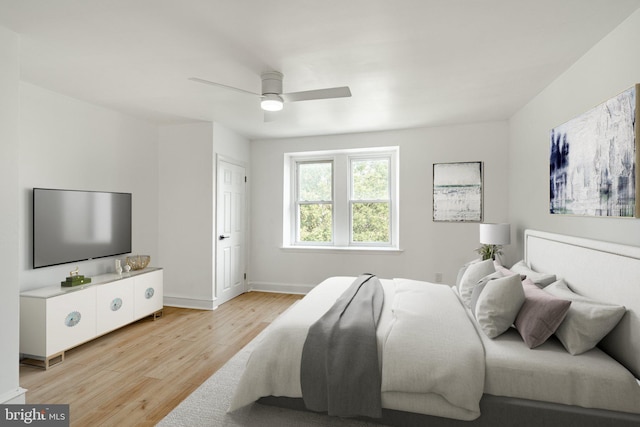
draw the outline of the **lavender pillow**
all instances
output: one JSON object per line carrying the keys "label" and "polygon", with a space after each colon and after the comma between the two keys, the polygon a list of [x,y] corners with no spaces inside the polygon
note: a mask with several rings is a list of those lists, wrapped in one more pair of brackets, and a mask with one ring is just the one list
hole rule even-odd
{"label": "lavender pillow", "polygon": [[565,318],[571,305],[571,301],[556,297],[538,287],[532,280],[527,278],[522,283],[525,296],[525,300],[516,318],[515,323],[516,328],[529,348],[534,348],[544,343],[557,329]]}

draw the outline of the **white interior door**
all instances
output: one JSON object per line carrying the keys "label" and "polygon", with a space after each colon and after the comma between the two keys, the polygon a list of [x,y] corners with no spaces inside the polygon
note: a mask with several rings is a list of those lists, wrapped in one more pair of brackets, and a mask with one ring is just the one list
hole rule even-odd
{"label": "white interior door", "polygon": [[246,183],[245,178],[245,168],[241,166],[219,159],[217,165],[217,239],[216,262],[216,292],[217,302],[221,304],[237,296],[246,291],[245,278],[245,194]]}

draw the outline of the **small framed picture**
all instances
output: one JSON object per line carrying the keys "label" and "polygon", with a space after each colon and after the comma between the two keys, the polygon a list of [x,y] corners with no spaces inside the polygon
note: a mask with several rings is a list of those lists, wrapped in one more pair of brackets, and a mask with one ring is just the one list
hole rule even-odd
{"label": "small framed picture", "polygon": [[483,177],[482,162],[459,162],[457,163],[439,163],[433,164],[433,221],[454,222],[481,222],[483,213]]}

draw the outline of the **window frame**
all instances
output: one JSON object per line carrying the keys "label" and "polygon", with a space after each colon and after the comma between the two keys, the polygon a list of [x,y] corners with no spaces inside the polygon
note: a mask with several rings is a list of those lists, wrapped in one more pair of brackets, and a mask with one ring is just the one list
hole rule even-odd
{"label": "window frame", "polygon": [[[283,232],[283,249],[314,249],[399,251],[399,146],[356,149],[330,150],[323,151],[288,153],[284,153]],[[353,192],[352,161],[387,158],[389,162],[388,181],[388,200],[375,200],[389,202],[389,242],[353,242],[353,221],[352,212]],[[299,240],[299,221],[298,196],[299,186],[298,163],[317,163],[323,161],[332,162],[332,242],[308,242]]]}

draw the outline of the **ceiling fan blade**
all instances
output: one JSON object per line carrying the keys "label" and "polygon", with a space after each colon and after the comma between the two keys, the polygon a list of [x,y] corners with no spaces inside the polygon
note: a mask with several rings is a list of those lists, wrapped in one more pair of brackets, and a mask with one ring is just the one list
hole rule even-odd
{"label": "ceiling fan blade", "polygon": [[264,111],[264,121],[265,123],[270,122],[276,121],[276,120],[278,117],[278,112],[268,111]]}
{"label": "ceiling fan blade", "polygon": [[252,95],[260,97],[263,95],[249,91],[231,86],[226,85],[219,83],[199,78],[194,77],[190,77],[189,80],[196,82],[225,88]]}
{"label": "ceiling fan blade", "polygon": [[348,86],[343,87],[339,87],[323,89],[305,91],[283,94],[281,96],[285,102],[293,102],[309,100],[325,99],[347,97],[351,97],[351,92]]}

